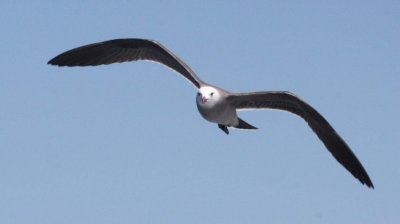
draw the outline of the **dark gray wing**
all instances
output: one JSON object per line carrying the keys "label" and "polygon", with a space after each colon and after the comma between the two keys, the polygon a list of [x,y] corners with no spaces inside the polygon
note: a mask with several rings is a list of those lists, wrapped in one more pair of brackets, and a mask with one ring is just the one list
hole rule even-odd
{"label": "dark gray wing", "polygon": [[198,88],[203,83],[190,68],[180,59],[166,48],[156,41],[144,39],[116,39],[83,46],[67,51],[57,56],[49,61],[48,64],[62,66],[92,66],[141,60],[147,60],[160,63],[172,69],[180,74]]}
{"label": "dark gray wing", "polygon": [[277,109],[287,111],[295,114],[304,119],[336,159],[340,163],[355,177],[363,184],[365,184],[369,187],[374,188],[373,184],[364,168],[357,158],[345,142],[336,132],[328,122],[313,108],[305,102],[290,92],[255,92],[251,93],[232,94],[228,98],[229,102],[237,109]]}

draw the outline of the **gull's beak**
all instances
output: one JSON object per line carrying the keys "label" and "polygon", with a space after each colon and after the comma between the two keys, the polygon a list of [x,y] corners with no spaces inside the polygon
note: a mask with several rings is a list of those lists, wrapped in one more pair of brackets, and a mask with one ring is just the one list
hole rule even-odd
{"label": "gull's beak", "polygon": [[202,103],[205,104],[203,103],[207,102],[207,98],[204,96],[202,96]]}

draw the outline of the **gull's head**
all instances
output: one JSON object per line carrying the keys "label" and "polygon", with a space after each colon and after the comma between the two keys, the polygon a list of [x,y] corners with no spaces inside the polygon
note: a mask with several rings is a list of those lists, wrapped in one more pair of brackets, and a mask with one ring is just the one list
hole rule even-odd
{"label": "gull's head", "polygon": [[196,101],[199,106],[208,107],[214,106],[219,100],[221,97],[220,93],[216,88],[209,86],[204,86],[206,87],[201,87],[198,92],[196,97]]}

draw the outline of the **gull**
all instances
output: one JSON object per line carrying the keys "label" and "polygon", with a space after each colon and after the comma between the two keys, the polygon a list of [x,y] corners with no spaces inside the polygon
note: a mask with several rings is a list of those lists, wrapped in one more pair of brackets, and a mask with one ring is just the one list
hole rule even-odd
{"label": "gull", "polygon": [[49,61],[47,64],[61,66],[86,66],[109,65],[107,64],[144,60],[155,62],[166,66],[181,75],[197,88],[196,103],[198,110],[204,119],[212,123],[216,123],[221,130],[227,134],[230,134],[228,128],[247,129],[258,129],[237,116],[237,111],[244,110],[273,109],[286,111],[294,114],[305,120],[310,127],[337,161],[341,164],[356,178],[363,184],[367,185],[370,188],[375,188],[367,173],[360,162],[343,139],[338,134],[322,115],[307,103],[292,93],[285,91],[268,91],[241,93],[232,93],[220,88],[202,81],[189,66],[169,50],[157,41],[146,39],[128,38],[130,39],[117,39],[81,46],[60,54]]}

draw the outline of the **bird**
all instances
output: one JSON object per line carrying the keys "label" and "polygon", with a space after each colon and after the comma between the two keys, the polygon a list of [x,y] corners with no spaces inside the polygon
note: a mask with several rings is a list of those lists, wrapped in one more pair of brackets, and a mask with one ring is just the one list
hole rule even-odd
{"label": "bird", "polygon": [[216,124],[224,133],[229,134],[229,128],[252,130],[258,129],[241,119],[238,115],[238,111],[245,110],[274,109],[289,112],[303,119],[309,126],[322,142],[335,159],[357,179],[368,187],[373,189],[374,186],[368,174],[358,159],[346,143],[322,115],[306,102],[294,94],[288,91],[265,91],[241,93],[235,93],[229,92],[221,88],[202,81],[186,63],[159,42],[151,39],[131,38],[115,39],[89,44],[72,49],[60,54],[48,61],[48,65],[65,66],[94,66],[142,60],[154,62],[161,64],[171,69],[179,74],[193,85],[197,90],[196,101],[197,108],[202,117],[206,120]]}

